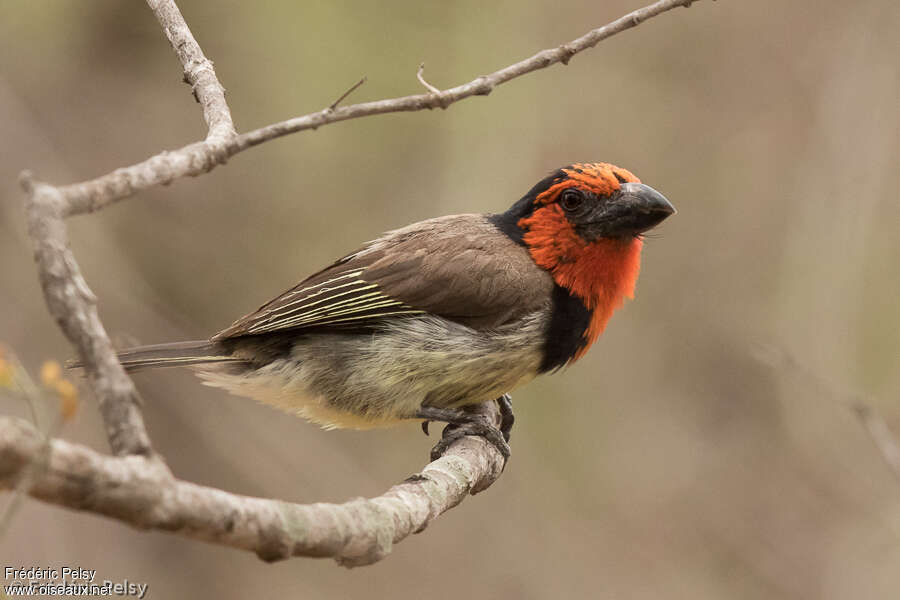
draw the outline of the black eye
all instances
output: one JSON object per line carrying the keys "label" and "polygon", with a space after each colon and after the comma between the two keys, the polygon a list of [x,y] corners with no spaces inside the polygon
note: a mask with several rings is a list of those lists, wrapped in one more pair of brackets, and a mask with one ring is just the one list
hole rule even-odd
{"label": "black eye", "polygon": [[568,212],[572,212],[576,211],[582,207],[585,201],[583,193],[578,190],[569,188],[563,191],[559,201],[564,210]]}

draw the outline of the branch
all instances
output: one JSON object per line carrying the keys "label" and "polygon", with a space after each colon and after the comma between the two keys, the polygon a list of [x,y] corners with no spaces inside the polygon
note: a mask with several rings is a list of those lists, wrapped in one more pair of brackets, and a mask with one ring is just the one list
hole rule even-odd
{"label": "branch", "polygon": [[[21,477],[35,477],[27,491],[32,497],[57,505],[107,516],[141,529],[155,529],[254,552],[264,561],[276,561],[294,556],[331,557],[346,566],[368,565],[388,556],[394,544],[423,529],[438,516],[463,501],[466,496],[486,489],[499,477],[505,460],[495,448],[481,438],[465,437],[453,444],[443,457],[425,466],[423,470],[372,499],[356,499],[340,504],[321,503],[302,505],[277,500],[242,496],[176,479],[156,457],[129,456],[117,457],[104,456],[84,446],[57,439],[48,441],[32,426],[23,420],[6,417],[0,419],[0,489],[15,490]],[[500,415],[494,402],[483,406],[498,423]]]}
{"label": "branch", "polygon": [[[109,516],[143,529],[152,528],[253,551],[266,561],[296,556],[332,556],[348,566],[373,563],[388,554],[392,546],[474,493],[490,487],[502,471],[504,460],[494,447],[479,438],[466,437],[454,443],[443,457],[379,497],[340,504],[298,505],[275,500],[243,497],[176,479],[152,448],[141,416],[139,394],[119,363],[96,310],[96,298],[87,285],[69,247],[64,217],[92,212],[143,189],[206,172],[241,151],[277,137],[339,121],[386,113],[442,108],[469,97],[489,94],[496,86],[536,70],[568,61],[576,54],[613,35],[678,6],[689,6],[693,0],[660,0],[570,42],[443,92],[424,81],[421,66],[417,76],[430,93],[339,107],[339,103],[362,84],[362,80],[325,109],[237,136],[230,111],[210,60],[205,57],[173,0],[147,0],[179,59],[208,126],[207,138],[173,151],[159,153],[142,162],[82,183],[58,187],[39,182],[26,172],[19,178],[26,195],[26,215],[40,281],[49,311],[77,351],[99,403],[110,445],[116,457],[106,457],[85,447],[47,438],[24,422],[0,417],[0,489],[28,488],[29,495],[57,504]],[[493,402],[475,408],[499,423],[499,411]],[[22,478],[33,472],[33,481]]]}
{"label": "branch", "polygon": [[184,67],[184,81],[191,85],[195,99],[202,105],[204,118],[208,127],[208,135],[206,139],[210,146],[217,144],[224,148],[224,143],[236,135],[230,111],[225,99],[225,90],[216,76],[212,61],[206,58],[173,0],[146,0],[163,29],[173,49]]}
{"label": "branch", "polygon": [[[119,169],[111,174],[94,180],[92,185],[77,185],[73,187],[83,191],[79,194],[67,193],[64,189],[37,182],[29,172],[21,173],[20,184],[27,195],[26,212],[36,265],[48,309],[76,350],[88,376],[89,383],[97,398],[111,448],[116,455],[131,454],[151,455],[152,449],[140,410],[140,397],[133,383],[117,360],[112,344],[98,316],[95,296],[89,288],[71,251],[63,218],[72,214],[96,210],[100,206],[97,185],[112,194],[140,183],[131,177],[147,177],[147,173],[135,173],[128,169]],[[208,130],[206,141],[193,144],[171,159],[206,165],[207,170],[227,159],[226,144],[236,135],[222,85],[218,81],[211,61],[206,58],[173,0],[147,0],[184,68],[184,80],[191,85],[195,97],[202,107]],[[164,152],[157,156],[162,164],[171,162]]]}
{"label": "branch", "polygon": [[612,22],[558,47],[543,50],[528,58],[487,75],[479,77],[467,83],[441,91],[424,81],[422,77],[423,64],[417,70],[417,78],[428,89],[428,93],[352,105],[332,112],[325,110],[294,118],[238,135],[229,150],[232,155],[253,146],[285,135],[319,127],[334,122],[374,115],[398,112],[409,112],[437,108],[445,108],[454,103],[472,96],[490,94],[495,87],[526,74],[560,63],[567,65],[573,56],[620,32],[635,27],[646,20],[679,6],[689,7],[695,0],[661,0],[627,14]]}
{"label": "branch", "polygon": [[[688,7],[695,0],[659,0],[558,47],[543,50],[526,59],[458,86],[441,91],[362,103],[338,108],[328,107],[316,112],[290,119],[232,137],[224,148],[218,143],[207,141],[193,143],[176,150],[162,152],[143,161],[92,180],[58,188],[67,202],[65,215],[92,212],[144,189],[171,182],[178,178],[203,174],[237,153],[275,138],[341,121],[381,114],[447,107],[454,103],[476,95],[488,95],[495,87],[521,76],[559,63],[567,64],[573,56],[596,45],[601,41],[676,7]],[[188,51],[197,44],[171,0],[149,0],[185,67],[187,77],[215,77],[212,65],[196,46],[196,52]],[[217,98],[222,86],[195,84],[195,90],[202,102],[212,138],[214,119],[210,118],[204,93]],[[181,45],[185,35],[189,42]],[[227,110],[222,96],[221,105]],[[168,25],[174,21],[178,27]]]}
{"label": "branch", "polygon": [[26,208],[27,224],[39,277],[49,311],[75,348],[85,368],[89,383],[99,401],[99,407],[111,448],[116,455],[131,454],[150,455],[152,450],[139,407],[140,398],[136,389],[117,359],[112,345],[97,312],[97,299],[88,286],[70,249],[67,232],[63,219],[65,200],[57,188],[34,181],[27,171],[19,179],[27,195]]}

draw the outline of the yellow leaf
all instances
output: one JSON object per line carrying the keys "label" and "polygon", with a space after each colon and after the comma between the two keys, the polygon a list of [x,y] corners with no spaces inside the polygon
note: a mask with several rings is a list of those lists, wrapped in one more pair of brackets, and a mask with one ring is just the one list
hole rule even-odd
{"label": "yellow leaf", "polygon": [[60,411],[64,420],[69,421],[74,416],[77,411],[78,405],[78,395],[77,388],[69,381],[65,379],[59,379],[55,385],[55,390],[60,399]]}
{"label": "yellow leaf", "polygon": [[0,355],[0,387],[9,388],[13,386],[13,370],[10,364]]}
{"label": "yellow leaf", "polygon": [[61,377],[62,369],[58,362],[51,360],[44,362],[41,368],[40,375],[41,381],[45,387],[53,389]]}

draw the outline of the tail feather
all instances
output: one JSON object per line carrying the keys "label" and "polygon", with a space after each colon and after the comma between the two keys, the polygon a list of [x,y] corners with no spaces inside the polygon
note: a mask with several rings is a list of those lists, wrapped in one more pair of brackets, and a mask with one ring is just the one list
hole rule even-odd
{"label": "tail feather", "polygon": [[[180,367],[227,362],[245,362],[244,360],[230,355],[218,344],[206,340],[139,346],[122,351],[117,354],[119,360],[127,372],[134,372],[145,369],[155,368]],[[80,360],[68,363],[68,368],[78,368],[83,366]]]}

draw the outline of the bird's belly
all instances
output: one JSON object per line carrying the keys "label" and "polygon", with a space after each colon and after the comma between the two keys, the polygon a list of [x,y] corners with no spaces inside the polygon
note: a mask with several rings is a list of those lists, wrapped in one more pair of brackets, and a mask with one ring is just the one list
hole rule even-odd
{"label": "bird's belly", "polygon": [[541,363],[546,320],[542,314],[536,313],[516,326],[484,333],[431,315],[400,320],[371,335],[312,334],[297,339],[290,356],[274,360],[266,366],[239,374],[216,371],[200,372],[206,383],[295,413],[326,428],[364,429],[391,425],[414,416],[422,405],[450,408],[488,401],[525,383],[535,376]]}

